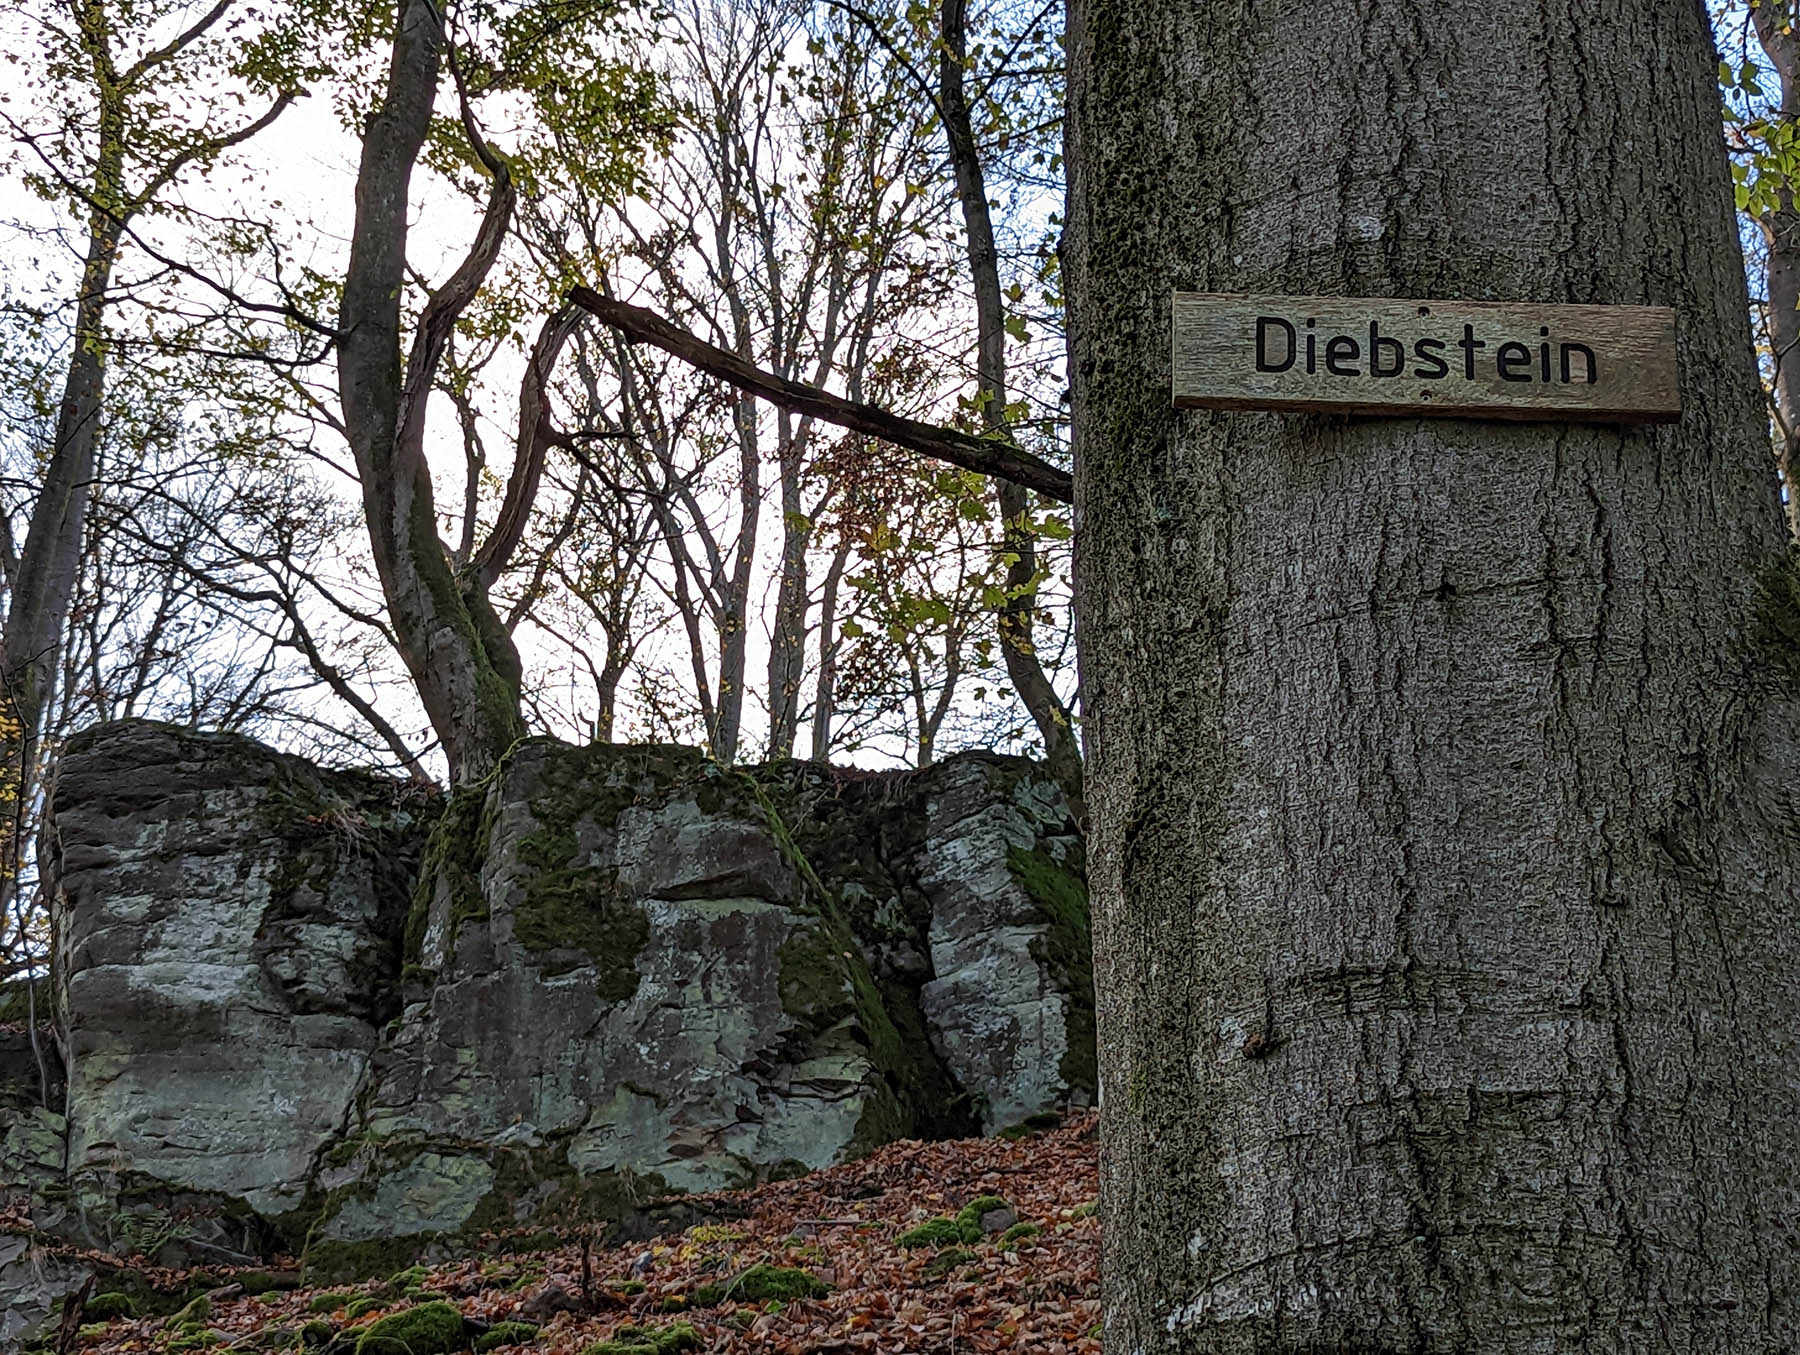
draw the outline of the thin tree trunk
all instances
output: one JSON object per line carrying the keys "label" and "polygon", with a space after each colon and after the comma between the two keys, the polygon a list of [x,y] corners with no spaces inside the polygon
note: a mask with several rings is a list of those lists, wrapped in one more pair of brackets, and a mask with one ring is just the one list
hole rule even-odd
{"label": "thin tree trunk", "polygon": [[811,736],[812,758],[817,761],[828,761],[831,747],[837,671],[837,658],[840,642],[837,632],[837,601],[841,578],[849,556],[849,545],[841,543],[834,555],[825,580],[820,606],[819,639],[819,667],[816,684]]}
{"label": "thin tree trunk", "polygon": [[[1761,220],[1767,251],[1767,296],[1769,337],[1775,366],[1774,391],[1777,420],[1776,451],[1779,474],[1784,491],[1790,533],[1800,538],[1800,404],[1800,213],[1794,209],[1792,191],[1782,192],[1783,208]],[[1800,113],[1800,37],[1793,32],[1793,0],[1763,0],[1750,10],[1762,49],[1778,72],[1781,87],[1780,116],[1789,128]]]}
{"label": "thin tree trunk", "polygon": [[[1518,9],[1460,0],[1353,6],[1202,6],[1179,0],[1071,0],[1067,266],[1078,532],[1077,614],[1086,725],[1103,1116],[1104,1322],[1108,1349],[1129,1352],[1779,1352],[1800,1332],[1800,1254],[1790,1242],[1800,1170],[1800,975],[1791,910],[1800,893],[1800,724],[1791,701],[1757,685],[1750,613],[1758,571],[1782,549],[1719,124],[1714,52],[1702,6],[1638,0]],[[1172,411],[1169,295],[1179,290],[1669,304],[1680,314],[1683,418],[1657,428]]]}
{"label": "thin tree trunk", "polygon": [[811,534],[800,484],[800,453],[783,457],[780,477],[783,509],[783,544],[769,667],[769,696],[770,724],[768,756],[771,760],[791,757],[799,726],[800,689],[804,674],[804,650],[809,599],[807,549]]}
{"label": "thin tree trunk", "polygon": [[[965,87],[967,0],[942,0],[939,102],[963,218],[978,327],[977,370],[983,424],[989,435],[1013,439],[1006,413],[1007,386],[1005,314],[998,269],[998,255],[978,146],[974,137]],[[1008,561],[1005,576],[1007,598],[997,615],[997,630],[1007,674],[1039,731],[1052,773],[1076,800],[1081,798],[1082,765],[1071,716],[1044,672],[1033,639],[1038,568],[1026,489],[1006,479],[994,481],[1003,525],[1002,546]]]}

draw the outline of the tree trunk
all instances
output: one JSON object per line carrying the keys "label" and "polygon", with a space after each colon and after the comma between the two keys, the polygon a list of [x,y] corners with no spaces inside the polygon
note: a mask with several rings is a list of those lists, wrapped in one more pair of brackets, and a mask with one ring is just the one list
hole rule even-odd
{"label": "tree trunk", "polygon": [[[1800,1330],[1792,1216],[1800,1172],[1800,1084],[1792,1075],[1800,1009],[1791,903],[1800,893],[1800,745],[1792,699],[1757,684],[1749,613],[1759,570],[1782,549],[1721,137],[1712,43],[1701,6],[1633,0],[1522,11],[1462,0],[1355,6],[1206,6],[1172,0],[1070,0],[1068,283],[1078,526],[1077,617],[1084,692],[1102,1081],[1105,1327],[1108,1350],[1128,1352],[1778,1351]],[[1682,420],[1655,428],[1172,411],[1169,296],[1175,289],[1673,305],[1680,314]]]}
{"label": "tree trunk", "polygon": [[[92,217],[69,363],[51,450],[15,574],[10,583],[4,638],[4,696],[16,726],[0,735],[7,770],[19,779],[18,792],[28,794],[44,708],[54,688],[70,606],[81,561],[86,520],[99,443],[106,343],[104,320],[105,295],[117,253],[119,224],[98,210]],[[112,173],[116,180],[118,141],[108,147],[113,153]]]}
{"label": "tree trunk", "polygon": [[471,254],[428,304],[417,327],[409,360],[402,366],[400,300],[405,281],[409,180],[430,124],[444,38],[430,0],[406,0],[399,9],[384,100],[367,122],[356,190],[356,214],[341,309],[338,372],[345,427],[358,468],[372,549],[398,646],[447,757],[453,784],[480,779],[524,728],[519,712],[520,664],[509,636],[490,604],[481,578],[459,579],[439,537],[430,472],[423,450],[426,408],[437,363],[456,316],[473,295],[498,251],[511,210],[511,186],[502,173]]}
{"label": "tree trunk", "polygon": [[[1800,538],[1800,406],[1800,212],[1794,208],[1792,191],[1782,193],[1783,208],[1761,220],[1767,251],[1767,307],[1769,339],[1775,368],[1773,385],[1777,418],[1776,451],[1778,472],[1784,492],[1790,532]],[[1761,46],[1780,77],[1780,119],[1789,126],[1800,113],[1800,39],[1791,28],[1794,17],[1792,0],[1764,0],[1750,10]]]}
{"label": "tree trunk", "polygon": [[[939,109],[944,124],[962,216],[977,317],[977,371],[984,428],[991,434],[1012,441],[1006,409],[1005,318],[998,269],[998,255],[979,150],[974,136],[965,86],[967,0],[944,0],[940,16]],[[1002,547],[1008,559],[1005,575],[1007,600],[1000,606],[996,627],[1008,676],[1040,733],[1051,772],[1077,802],[1081,796],[1082,764],[1071,715],[1050,683],[1037,656],[1034,640],[1037,572],[1035,540],[1028,526],[1029,498],[1025,488],[1006,480],[994,481],[1002,520]]]}
{"label": "tree trunk", "polygon": [[804,676],[809,598],[807,552],[811,535],[811,522],[805,511],[801,474],[810,437],[810,421],[804,421],[797,437],[789,413],[777,415],[781,436],[779,475],[783,520],[783,533],[776,609],[770,642],[768,703],[770,724],[767,752],[768,760],[792,758],[800,720],[800,689]]}

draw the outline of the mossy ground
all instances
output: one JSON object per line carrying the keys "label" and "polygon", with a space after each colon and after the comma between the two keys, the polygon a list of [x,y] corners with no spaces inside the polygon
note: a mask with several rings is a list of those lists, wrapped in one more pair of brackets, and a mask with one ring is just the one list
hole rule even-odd
{"label": "mossy ground", "polygon": [[729,1280],[701,1286],[692,1293],[691,1302],[696,1306],[711,1307],[728,1300],[741,1303],[786,1302],[804,1298],[821,1298],[830,1293],[830,1287],[811,1273],[797,1268],[758,1264]]}
{"label": "mossy ground", "polygon": [[585,1355],[677,1355],[681,1352],[699,1350],[702,1344],[699,1335],[690,1323],[678,1322],[662,1327],[628,1324],[619,1328],[612,1338],[588,1346]]}

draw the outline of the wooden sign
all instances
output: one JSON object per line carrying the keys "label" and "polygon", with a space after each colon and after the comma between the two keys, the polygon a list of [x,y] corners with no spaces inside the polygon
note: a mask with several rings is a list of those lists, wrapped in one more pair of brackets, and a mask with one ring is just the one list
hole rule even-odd
{"label": "wooden sign", "polygon": [[1673,310],[1655,307],[1422,301],[1230,294],[1175,293],[1173,300],[1173,399],[1176,407],[1552,420],[1669,421],[1680,416]]}

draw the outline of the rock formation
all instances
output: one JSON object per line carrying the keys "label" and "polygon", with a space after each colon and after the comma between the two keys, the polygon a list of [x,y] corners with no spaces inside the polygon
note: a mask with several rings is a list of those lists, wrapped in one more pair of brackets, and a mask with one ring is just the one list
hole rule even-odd
{"label": "rock formation", "polygon": [[797,762],[726,770],[689,748],[523,743],[486,782],[443,799],[369,774],[323,771],[246,739],[132,721],[89,730],[65,749],[41,850],[56,916],[55,1029],[66,1064],[66,1104],[46,1108],[36,1059],[0,1040],[0,1170],[42,1229],[178,1264],[302,1252],[317,1274],[363,1272],[494,1229],[548,1226],[587,1214],[628,1229],[660,1200],[829,1165],[899,1137],[990,1131],[1091,1098],[1094,1089],[1091,973],[1080,841],[1056,785],[1028,760],[968,753],[916,773],[866,773]]}

